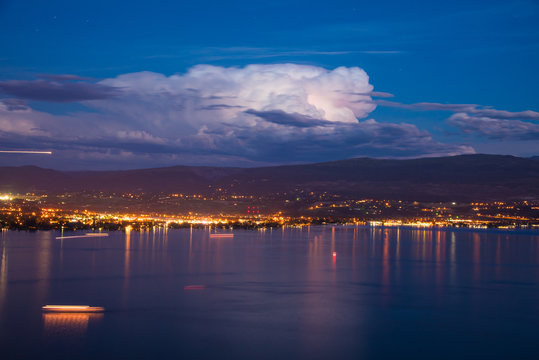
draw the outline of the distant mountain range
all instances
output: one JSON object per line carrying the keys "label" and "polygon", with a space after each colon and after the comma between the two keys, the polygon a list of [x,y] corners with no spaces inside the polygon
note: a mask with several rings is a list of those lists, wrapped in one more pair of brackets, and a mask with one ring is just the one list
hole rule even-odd
{"label": "distant mountain range", "polygon": [[457,201],[527,199],[539,199],[539,162],[537,158],[525,158],[497,155],[460,155],[460,156],[398,160],[362,158],[311,164],[252,168],[179,166],[160,168],[120,171],[59,171],[32,166],[12,167],[0,167],[0,191],[16,193],[36,191],[45,191],[51,193],[82,191],[166,193],[194,193],[205,194],[214,193],[220,188],[228,194],[248,194],[259,195],[280,194],[300,191],[309,192],[326,192],[348,198],[371,198],[428,201]]}

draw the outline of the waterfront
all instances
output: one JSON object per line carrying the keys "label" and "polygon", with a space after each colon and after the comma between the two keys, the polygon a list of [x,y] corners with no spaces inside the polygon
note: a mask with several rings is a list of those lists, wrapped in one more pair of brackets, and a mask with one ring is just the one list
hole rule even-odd
{"label": "waterfront", "polygon": [[[46,358],[232,358],[381,358],[448,359],[452,358],[535,359],[539,354],[535,335],[539,329],[539,231],[521,231],[395,228],[346,226],[318,226],[259,230],[233,230],[234,237],[211,238],[209,229],[191,229],[112,232],[105,238],[56,239],[61,233],[55,231],[23,232],[3,231],[0,236],[0,345],[2,358],[39,358],[46,350]],[[65,304],[103,306],[107,310],[102,314],[42,314],[41,307],[46,304]],[[63,236],[82,234],[64,231]]]}

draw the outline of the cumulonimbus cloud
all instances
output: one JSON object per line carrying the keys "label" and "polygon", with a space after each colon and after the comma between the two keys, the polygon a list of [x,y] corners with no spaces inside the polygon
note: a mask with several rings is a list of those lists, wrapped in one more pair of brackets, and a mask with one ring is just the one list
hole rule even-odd
{"label": "cumulonimbus cloud", "polygon": [[[211,165],[213,159],[219,159],[220,164],[235,164],[249,162],[261,164],[328,160],[361,156],[405,157],[460,154],[475,152],[470,146],[458,144],[445,144],[433,139],[429,133],[407,123],[381,123],[367,117],[377,106],[372,97],[388,97],[392,94],[375,92],[367,74],[362,69],[341,67],[331,70],[313,66],[289,64],[272,64],[241,67],[195,66],[185,73],[168,76],[151,72],[130,73],[103,80],[95,84],[85,83],[75,77],[64,78],[61,83],[65,90],[69,84],[83,84],[95,86],[104,91],[103,96],[72,96],[88,107],[99,111],[54,115],[23,108],[22,103],[0,106],[0,124],[4,131],[0,136],[6,144],[23,141],[37,149],[44,148],[55,151],[56,156],[68,155],[69,148],[76,153],[96,154],[101,153],[111,154],[130,153],[130,159],[137,155],[153,164],[192,163],[194,158]],[[18,85],[31,87],[37,83],[37,88],[27,90],[33,94],[44,87],[39,80]]]}
{"label": "cumulonimbus cloud", "polygon": [[149,72],[131,73],[102,81],[98,84],[113,88],[121,88],[128,97],[134,97],[143,102],[153,102],[157,99],[173,98],[176,108],[180,107],[187,113],[195,104],[200,109],[219,106],[233,110],[228,114],[223,114],[227,119],[237,114],[238,110],[233,108],[243,107],[257,111],[281,110],[287,113],[296,113],[323,120],[352,123],[357,122],[357,118],[364,118],[375,109],[376,105],[370,102],[370,94],[373,88],[365,71],[356,67],[341,67],[331,70],[313,66],[290,64],[274,64],[270,65],[250,65],[242,68],[199,65],[192,68],[185,74],[168,76]]}

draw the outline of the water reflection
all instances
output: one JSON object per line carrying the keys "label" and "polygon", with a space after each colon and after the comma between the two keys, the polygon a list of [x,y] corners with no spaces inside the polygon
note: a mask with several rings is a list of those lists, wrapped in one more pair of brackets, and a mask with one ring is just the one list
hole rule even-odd
{"label": "water reflection", "polygon": [[52,263],[53,242],[56,241],[53,237],[53,232],[39,232],[40,239],[39,246],[39,250],[37,254],[37,264],[35,276],[39,280],[37,288],[37,297],[41,302],[45,302],[46,297],[47,297],[50,285],[50,279]]}
{"label": "water reflection", "polygon": [[454,231],[451,232],[450,249],[450,269],[449,267],[450,280],[449,278],[450,285],[455,286],[457,278],[456,277],[456,271],[457,267],[456,260],[456,235]]}
{"label": "water reflection", "polygon": [[7,288],[8,274],[8,257],[6,249],[6,245],[4,240],[2,240],[2,252],[0,260],[1,261],[0,266],[0,314],[2,313],[6,295]]}
{"label": "water reflection", "polygon": [[83,339],[87,332],[90,321],[94,322],[99,321],[103,318],[103,314],[73,313],[45,313],[42,315],[43,323],[43,327],[45,338],[50,341],[52,340],[56,340],[60,341],[69,339],[70,340],[79,340]]}
{"label": "water reflection", "polygon": [[383,265],[382,263],[383,271],[383,284],[387,286],[389,285],[390,281],[390,267],[391,269],[390,262],[390,242],[389,229],[385,229],[383,235],[382,242],[383,240]]}
{"label": "water reflection", "polygon": [[131,240],[131,229],[128,225],[125,230],[125,242],[124,259],[124,263],[123,286],[123,299],[125,305],[128,297],[129,286],[130,268],[130,254],[131,248],[130,244]]}
{"label": "water reflection", "polygon": [[474,279],[476,282],[479,281],[480,277],[480,268],[481,266],[480,262],[481,258],[481,241],[480,236],[478,233],[474,233],[473,236],[473,263],[474,263],[473,267]]}
{"label": "water reflection", "polygon": [[[436,251],[436,281],[439,286],[444,280],[446,264],[446,233],[444,232],[437,231],[435,235],[436,237],[436,245],[435,243]],[[438,291],[441,291],[441,287],[438,287]]]}
{"label": "water reflection", "polygon": [[333,272],[332,279],[334,283],[336,280],[336,260],[337,256],[335,249],[335,227],[332,227],[331,234],[331,247],[330,251],[332,255],[332,268]]}
{"label": "water reflection", "polygon": [[[311,231],[305,239],[308,243],[307,250],[308,255],[305,263],[298,268],[293,268],[297,272],[305,272],[305,281],[299,284],[297,290],[301,297],[299,303],[298,314],[300,322],[301,335],[301,344],[307,358],[319,356],[319,352],[324,350],[324,342],[329,341],[334,335],[331,330],[333,321],[343,309],[339,307],[334,298],[339,297],[337,277],[339,270],[337,259],[341,250],[337,251],[337,242],[340,234],[336,234],[336,227],[331,227],[330,233],[317,231],[311,239]],[[327,273],[330,266],[331,272]],[[337,252],[337,256],[332,255]]]}
{"label": "water reflection", "polygon": [[[102,358],[114,358],[107,350],[118,347],[126,350],[125,357],[152,358],[154,349],[163,346],[170,358],[182,357],[180,347],[190,349],[185,358],[203,350],[202,358],[216,358],[225,345],[230,349],[244,349],[243,358],[256,358],[253,350],[262,348],[275,358],[282,354],[295,354],[297,358],[341,358],[341,350],[352,358],[361,358],[365,354],[387,354],[388,328],[391,332],[391,341],[409,357],[411,347],[420,348],[422,340],[442,339],[479,346],[478,333],[501,334],[498,339],[523,339],[519,345],[528,346],[525,341],[536,325],[537,288],[539,273],[539,237],[527,235],[455,230],[326,226],[301,229],[287,228],[263,231],[234,230],[234,238],[209,238],[209,229],[159,230],[115,232],[103,240],[89,240],[65,241],[63,247],[47,233],[12,233],[0,243],[0,327],[0,341],[31,344],[43,338],[60,340],[54,344],[68,344],[71,339],[82,339]],[[103,318],[101,314],[41,314],[43,303],[86,303],[110,308],[106,321],[93,322]],[[219,351],[204,350],[207,343],[213,344]],[[145,339],[146,348],[132,339]],[[519,331],[523,322],[530,332]],[[360,353],[359,346],[372,352]],[[34,332],[25,337],[27,329]]]}

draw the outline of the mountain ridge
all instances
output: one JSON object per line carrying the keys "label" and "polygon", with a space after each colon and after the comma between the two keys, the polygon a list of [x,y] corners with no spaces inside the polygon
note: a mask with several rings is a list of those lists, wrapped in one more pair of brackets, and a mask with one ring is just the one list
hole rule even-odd
{"label": "mountain ridge", "polygon": [[82,191],[168,193],[212,193],[217,187],[228,193],[262,195],[299,191],[332,193],[345,197],[359,197],[434,201],[452,199],[465,200],[500,199],[539,199],[539,162],[534,159],[503,155],[474,154],[445,157],[436,157],[399,160],[387,159],[357,158],[310,164],[288,165],[249,168],[231,167],[189,166],[182,165],[147,169],[91,171],[60,171],[32,166],[10,167],[0,167],[0,191],[16,193],[41,191],[55,193],[61,192]]}

